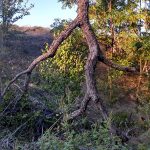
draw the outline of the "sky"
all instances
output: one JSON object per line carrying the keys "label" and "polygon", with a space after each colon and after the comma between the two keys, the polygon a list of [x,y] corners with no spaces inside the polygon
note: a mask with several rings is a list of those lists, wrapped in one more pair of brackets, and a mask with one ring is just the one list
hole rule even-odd
{"label": "sky", "polygon": [[73,9],[65,8],[67,9],[62,9],[62,4],[57,2],[59,1],[57,0],[29,0],[30,3],[34,4],[34,6],[30,11],[30,15],[22,17],[24,18],[19,20],[14,24],[16,24],[20,26],[35,26],[50,27],[50,26],[54,21],[55,18],[66,19],[74,19],[76,16],[76,7],[71,8]]}

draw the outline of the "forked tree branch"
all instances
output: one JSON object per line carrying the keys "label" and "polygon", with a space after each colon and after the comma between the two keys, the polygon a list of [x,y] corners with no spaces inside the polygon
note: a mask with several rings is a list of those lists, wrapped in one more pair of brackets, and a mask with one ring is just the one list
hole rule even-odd
{"label": "forked tree branch", "polygon": [[[107,118],[106,117],[107,112],[100,99],[96,86],[95,78],[94,75],[96,64],[98,60],[111,67],[119,70],[124,71],[133,72],[134,70],[126,67],[122,67],[118,65],[113,63],[104,57],[98,42],[90,24],[88,14],[89,1],[87,0],[81,0],[83,1],[78,1],[78,15],[76,19],[70,23],[70,24],[67,29],[63,31],[57,39],[53,41],[53,42],[49,48],[49,50],[45,53],[36,58],[29,66],[26,70],[16,75],[8,84],[1,95],[1,97],[5,97],[4,96],[9,87],[20,77],[25,74],[26,74],[26,78],[24,88],[24,92],[26,92],[28,88],[28,85],[30,81],[30,77],[33,70],[36,66],[38,64],[42,61],[50,57],[54,57],[60,44],[69,36],[74,29],[78,26],[80,27],[86,39],[86,41],[89,47],[89,52],[88,57],[85,68],[86,84],[87,89],[86,94],[82,102],[80,110],[76,111],[76,113],[72,114],[72,118],[80,114],[85,110],[85,107],[90,99],[94,101],[95,102],[100,102],[103,116],[103,118]],[[99,55],[100,52],[100,57]],[[99,58],[104,58],[102,59]]]}
{"label": "forked tree branch", "polygon": [[98,60],[108,66],[117,70],[121,71],[134,73],[138,73],[139,72],[135,69],[137,68],[132,67],[122,66],[113,62],[105,57],[103,56],[98,56]]}
{"label": "forked tree branch", "polygon": [[79,116],[84,113],[82,112],[85,112],[89,101],[90,101],[90,98],[88,94],[86,93],[82,101],[79,109],[74,111],[75,112],[73,112],[69,114],[67,119],[70,120],[72,120],[78,116]]}
{"label": "forked tree branch", "polygon": [[85,95],[82,102],[81,103],[80,109],[77,110],[72,113],[67,118],[72,119],[80,115],[85,111],[89,101],[91,100],[96,103],[96,106],[99,102],[99,109],[101,110],[103,119],[107,120],[108,116],[108,113],[102,101],[99,96],[96,86],[95,75],[94,75],[97,62],[100,61],[109,66],[118,70],[130,72],[136,72],[135,68],[131,68],[120,66],[105,58],[100,48],[98,41],[94,32],[93,31],[89,21],[88,12],[89,4],[89,0],[79,0],[77,1],[78,9],[78,14],[76,19],[70,23],[68,27],[62,32],[61,33],[57,39],[53,41],[47,52],[41,55],[34,60],[29,66],[26,70],[16,75],[8,84],[1,95],[1,97],[5,97],[4,96],[9,87],[20,77],[25,74],[26,74],[26,78],[24,88],[24,92],[26,92],[28,88],[28,85],[30,81],[31,74],[33,70],[40,62],[45,60],[50,57],[54,57],[56,53],[58,48],[63,41],[68,38],[68,37],[76,27],[80,27],[86,40],[86,42],[89,48],[89,52],[88,57],[85,68],[86,89]]}
{"label": "forked tree branch", "polygon": [[29,71],[27,70],[29,69],[25,70],[15,76],[7,85],[4,89],[2,93],[1,94],[2,99],[4,96],[5,96],[6,92],[11,85],[20,77],[23,75],[28,73]]}

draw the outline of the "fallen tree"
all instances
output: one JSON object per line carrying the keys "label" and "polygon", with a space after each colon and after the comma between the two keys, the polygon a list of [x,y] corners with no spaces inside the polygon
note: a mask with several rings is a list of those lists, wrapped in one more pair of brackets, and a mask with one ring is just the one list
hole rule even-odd
{"label": "fallen tree", "polygon": [[1,94],[1,99],[3,99],[7,91],[12,84],[19,78],[24,75],[26,75],[26,78],[24,84],[24,88],[23,93],[27,92],[32,72],[35,68],[40,62],[45,60],[48,58],[53,58],[56,54],[57,50],[62,42],[69,37],[69,36],[73,31],[76,28],[80,28],[86,40],[89,50],[88,56],[85,67],[85,71],[86,89],[85,96],[84,96],[79,109],[69,114],[68,119],[73,119],[78,116],[82,114],[85,111],[89,101],[93,101],[95,104],[99,103],[100,109],[102,113],[103,118],[105,121],[108,117],[108,113],[107,110],[103,104],[103,103],[102,99],[101,99],[96,87],[96,83],[94,75],[96,65],[98,61],[103,63],[110,67],[114,68],[121,71],[130,72],[135,73],[137,69],[128,67],[121,66],[112,62],[112,61],[106,58],[101,49],[95,34],[92,29],[92,27],[90,23],[88,14],[89,4],[89,0],[78,0],[77,3],[78,9],[77,13],[77,17],[73,20],[63,32],[61,32],[59,36],[53,42],[50,46],[47,52],[43,54],[38,57],[31,63],[27,69],[23,71],[18,74],[10,81]]}

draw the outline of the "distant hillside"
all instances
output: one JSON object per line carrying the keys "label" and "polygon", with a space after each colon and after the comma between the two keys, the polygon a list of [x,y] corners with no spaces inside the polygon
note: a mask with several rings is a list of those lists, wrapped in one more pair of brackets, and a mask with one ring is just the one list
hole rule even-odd
{"label": "distant hillside", "polygon": [[49,42],[47,43],[51,43],[53,39],[53,37],[51,33],[50,34],[50,29],[41,27],[36,27],[38,26],[32,27],[27,27],[25,26],[21,27],[17,26],[13,26],[10,32],[5,36],[4,41],[4,46],[5,46],[13,50],[14,50],[20,54],[22,54],[36,56],[41,54],[41,49],[44,48],[44,43]]}
{"label": "distant hillside", "polygon": [[0,78],[2,78],[6,76],[7,78],[9,77],[11,78],[16,74],[24,69],[38,56],[43,52],[41,50],[46,46],[44,46],[47,41],[50,44],[53,40],[53,36],[50,32],[50,29],[41,27],[21,27],[14,25],[11,29],[4,37],[3,40],[3,45],[1,50],[0,51]]}

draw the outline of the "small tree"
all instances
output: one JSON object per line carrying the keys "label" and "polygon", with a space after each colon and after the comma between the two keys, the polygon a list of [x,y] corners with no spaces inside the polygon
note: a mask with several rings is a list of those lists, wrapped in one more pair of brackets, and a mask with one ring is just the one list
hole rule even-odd
{"label": "small tree", "polygon": [[2,0],[1,5],[1,9],[0,18],[3,29],[3,31],[7,31],[10,26],[11,25],[20,19],[22,19],[24,16],[29,15],[29,11],[33,6],[33,4],[31,4],[28,6],[27,7],[28,0]]}

